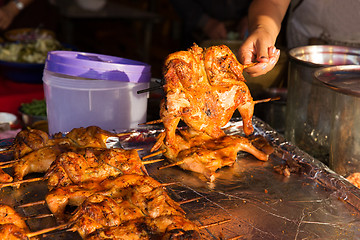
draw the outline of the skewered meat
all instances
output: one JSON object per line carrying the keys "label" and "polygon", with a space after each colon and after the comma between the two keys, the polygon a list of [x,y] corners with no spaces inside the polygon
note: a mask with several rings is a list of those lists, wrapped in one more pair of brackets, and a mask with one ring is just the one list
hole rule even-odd
{"label": "skewered meat", "polygon": [[119,199],[115,199],[98,194],[94,194],[85,200],[83,204],[78,208],[73,216],[69,222],[74,222],[74,227],[83,239],[88,235],[97,230],[103,228],[107,226],[115,226],[119,225],[123,222],[143,217],[143,214],[140,209],[133,206],[130,202]]}
{"label": "skewered meat", "polygon": [[19,159],[19,161],[14,164],[14,180],[17,181],[21,180],[27,175],[35,172],[39,173],[46,172],[49,168],[52,163],[56,158],[59,155],[68,148],[57,145],[52,145],[54,146],[49,146],[41,148],[31,152]]}
{"label": "skewered meat", "polygon": [[135,201],[129,195],[134,192],[129,188],[127,192],[120,198],[113,198],[98,194],[95,194],[86,199],[77,210],[69,222],[75,222],[74,227],[83,238],[90,234],[96,230],[106,227],[116,226],[128,221],[144,218],[144,217],[155,218],[165,215],[178,215],[184,217],[185,215],[181,208],[175,204],[175,208],[164,200],[168,195],[163,191],[159,191],[158,189],[154,189],[155,193],[151,192],[147,193],[148,197]]}
{"label": "skewered meat", "polygon": [[9,206],[1,204],[0,205],[0,239],[15,240],[29,240],[25,233],[29,233],[30,231],[28,227],[23,219],[14,209]]}
{"label": "skewered meat", "polygon": [[4,172],[4,170],[2,169],[0,169],[0,183],[8,183],[13,181],[13,179],[8,173]]}
{"label": "skewered meat", "polygon": [[10,148],[10,152],[12,150],[14,159],[20,158],[35,150],[37,150],[44,147],[56,145],[65,145],[82,148],[89,147],[96,147],[105,148],[108,138],[113,137],[117,138],[116,134],[111,133],[100,128],[96,126],[91,126],[84,128],[74,128],[68,133],[64,137],[62,133],[55,134],[53,139],[50,139],[47,133],[40,130],[32,129],[26,129],[19,132],[15,138],[14,142]]}
{"label": "skewered meat", "polygon": [[244,151],[250,153],[260,160],[267,161],[268,155],[254,147],[248,139],[244,137],[235,135],[222,137],[213,139],[204,134],[183,130],[176,135],[177,144],[178,148],[167,148],[164,146],[167,151],[163,154],[170,162],[177,163],[181,168],[202,174],[212,182],[215,178],[215,172],[219,169],[225,166],[232,166],[235,162],[237,158],[237,153],[240,151]]}
{"label": "skewered meat", "polygon": [[16,135],[16,136],[12,145],[10,149],[13,153],[14,159],[17,159],[25,155],[34,150],[36,150],[46,146],[49,144],[49,138],[48,134],[40,130],[32,129],[26,129],[21,131]]}
{"label": "skewered meat", "polygon": [[135,191],[144,192],[148,192],[155,188],[163,187],[160,183],[154,179],[150,177],[145,175],[131,174],[125,174],[117,177],[113,179],[107,179],[101,182],[88,182],[77,185],[71,185],[63,187],[57,188],[49,192],[46,197],[46,202],[50,210],[59,220],[64,219],[64,215],[65,209],[67,205],[78,206],[86,200],[90,196],[97,193],[112,197],[121,197],[125,193],[123,189],[131,188]]}
{"label": "skewered meat", "polygon": [[99,149],[87,148],[83,153],[69,152],[62,153],[53,163],[45,176],[48,177],[48,186],[50,190],[54,188],[71,184],[76,184],[83,183],[87,181],[101,181],[111,177],[115,177],[121,174],[128,174],[132,173],[137,174],[142,174],[147,173],[136,150],[112,149]]}
{"label": "skewered meat", "polygon": [[[65,138],[69,139],[72,143],[78,147],[87,147],[102,148],[106,148],[106,143],[108,138],[113,137],[117,138],[117,135],[104,130],[99,127],[95,126],[88,126],[90,127],[82,128],[84,127],[76,128],[72,129],[69,133],[66,134]],[[62,133],[59,133],[54,135],[54,139],[61,139],[63,138]]]}
{"label": "skewered meat", "polygon": [[166,98],[161,104],[160,111],[160,115],[165,128],[166,136],[165,141],[167,145],[172,145],[176,144],[175,137],[175,131],[180,120],[182,120],[191,128],[197,131],[203,132],[214,138],[217,138],[225,135],[221,128],[227,124],[236,109],[238,109],[243,119],[245,135],[249,135],[253,133],[252,119],[254,104],[249,90],[242,75],[243,66],[236,60],[236,58],[229,48],[225,46],[213,46],[205,50],[195,45],[187,51],[180,51],[169,55],[165,62],[164,76],[166,81],[164,88],[166,94]]}
{"label": "skewered meat", "polygon": [[181,216],[175,215],[165,215],[154,219],[148,218],[138,219],[126,222],[118,226],[111,227],[99,230],[90,235],[87,239],[90,240],[106,240],[104,239],[123,240],[127,239],[138,240],[160,239],[165,240],[195,240],[202,239],[198,229],[196,225],[187,219]]}

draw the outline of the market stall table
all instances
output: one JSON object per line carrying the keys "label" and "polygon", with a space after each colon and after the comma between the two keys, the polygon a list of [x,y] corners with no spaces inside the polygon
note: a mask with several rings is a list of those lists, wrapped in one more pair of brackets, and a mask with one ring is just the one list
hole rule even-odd
{"label": "market stall table", "polygon": [[[279,134],[255,116],[254,120],[255,134],[264,137],[275,149],[268,162],[257,161],[252,155],[240,153],[236,163],[233,167],[221,169],[218,178],[212,183],[203,180],[194,174],[176,167],[159,170],[160,166],[167,165],[166,161],[146,166],[150,176],[162,182],[174,183],[166,187],[170,195],[177,202],[198,199],[180,206],[187,212],[187,217],[199,226],[205,225],[220,221],[229,220],[225,223],[203,229],[202,233],[205,239],[269,239],[358,239],[360,235],[360,190],[317,160],[308,155],[287,141]],[[42,200],[47,191],[46,183],[42,182],[23,185],[18,189],[3,188],[0,194],[1,203],[9,204],[15,206],[26,203]],[[161,128],[145,128],[134,129],[129,137],[123,137],[120,142],[123,147],[129,149],[133,148],[141,149],[140,156],[147,155]],[[56,225],[53,218],[29,220],[31,231],[35,231]],[[45,204],[21,209],[21,214],[27,216],[49,212]],[[299,168],[289,176],[284,176],[274,171],[274,166],[280,166],[287,163]],[[43,239],[81,239],[76,233],[61,231],[57,234],[49,234]],[[241,121],[236,119],[227,126],[228,134],[243,134]],[[10,143],[5,141],[1,144],[5,145]]]}

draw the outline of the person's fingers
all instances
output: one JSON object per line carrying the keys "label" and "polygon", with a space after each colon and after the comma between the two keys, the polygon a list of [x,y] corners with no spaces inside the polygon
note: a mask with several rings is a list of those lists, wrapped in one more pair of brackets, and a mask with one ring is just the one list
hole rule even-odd
{"label": "person's fingers", "polygon": [[244,69],[251,77],[256,77],[265,74],[273,69],[279,59],[280,55],[280,50],[276,50],[269,49],[269,55],[270,57],[268,62],[261,62],[257,64],[254,66]]}

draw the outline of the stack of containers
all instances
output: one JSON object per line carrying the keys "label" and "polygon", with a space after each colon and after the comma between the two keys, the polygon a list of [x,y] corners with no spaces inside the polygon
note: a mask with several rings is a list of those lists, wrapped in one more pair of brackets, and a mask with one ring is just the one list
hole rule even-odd
{"label": "stack of containers", "polygon": [[138,124],[146,121],[148,93],[137,94],[137,91],[145,89],[149,87],[151,76],[151,67],[147,64],[132,60],[116,57],[98,54],[72,51],[53,51],[48,53],[43,76],[44,89],[47,106],[47,113],[49,128],[49,134],[53,134],[59,132],[67,132],[74,128],[95,125],[109,131],[113,130],[118,131],[137,127]]}

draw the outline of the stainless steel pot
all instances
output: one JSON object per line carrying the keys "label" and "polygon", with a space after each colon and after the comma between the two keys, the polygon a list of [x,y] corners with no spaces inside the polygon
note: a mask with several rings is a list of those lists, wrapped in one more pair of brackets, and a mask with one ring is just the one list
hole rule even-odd
{"label": "stainless steel pot", "polygon": [[314,45],[295,48],[289,51],[288,94],[286,112],[286,120],[285,137],[311,155],[328,164],[329,150],[329,136],[331,127],[330,118],[333,106],[332,97],[333,91],[316,80],[313,75],[315,71],[321,68],[333,65],[341,65],[360,64],[360,49],[339,46],[321,45]]}
{"label": "stainless steel pot", "polygon": [[332,95],[333,99],[332,114],[329,120],[331,125],[329,139],[330,150],[329,165],[335,172],[346,177],[353,173],[360,172],[360,65],[352,65],[348,66],[336,66],[324,68],[317,70],[314,74],[315,78],[333,93]]}

